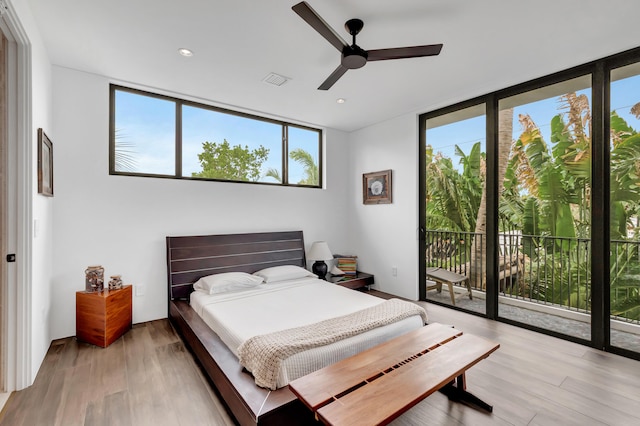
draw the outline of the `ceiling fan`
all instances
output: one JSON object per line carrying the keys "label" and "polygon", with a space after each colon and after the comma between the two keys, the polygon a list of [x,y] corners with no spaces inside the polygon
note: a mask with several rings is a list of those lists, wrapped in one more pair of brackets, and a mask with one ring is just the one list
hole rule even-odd
{"label": "ceiling fan", "polygon": [[438,55],[444,45],[438,44],[371,50],[367,51],[359,47],[356,43],[356,36],[362,29],[364,25],[363,21],[359,19],[350,19],[345,24],[345,28],[352,36],[353,41],[352,45],[347,44],[306,2],[302,1],[291,8],[295,12],[330,43],[342,53],[341,63],[327,79],[319,86],[317,90],[327,90],[335,84],[340,77],[350,69],[357,69],[362,67],[369,61],[409,58]]}

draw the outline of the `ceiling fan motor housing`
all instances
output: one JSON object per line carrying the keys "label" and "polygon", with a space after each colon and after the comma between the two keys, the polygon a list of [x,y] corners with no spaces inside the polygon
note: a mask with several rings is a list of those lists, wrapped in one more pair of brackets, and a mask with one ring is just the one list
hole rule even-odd
{"label": "ceiling fan motor housing", "polygon": [[366,64],[368,55],[366,51],[354,44],[353,46],[345,46],[342,51],[342,56],[341,63],[345,68],[352,69],[357,69],[362,67]]}
{"label": "ceiling fan motor housing", "polygon": [[356,35],[362,30],[364,23],[362,20],[356,18],[348,20],[345,24],[345,28],[352,37],[352,46],[345,46],[342,50],[342,57],[341,62],[342,66],[348,69],[357,69],[362,67],[366,64],[368,56],[367,52],[358,46],[356,44]]}

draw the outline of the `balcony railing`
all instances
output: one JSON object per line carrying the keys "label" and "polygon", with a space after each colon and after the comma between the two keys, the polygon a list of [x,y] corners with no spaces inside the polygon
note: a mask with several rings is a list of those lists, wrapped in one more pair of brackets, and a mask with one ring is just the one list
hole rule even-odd
{"label": "balcony railing", "polygon": [[[590,255],[590,239],[522,235],[518,232],[500,233],[498,248],[498,269],[499,291],[501,296],[583,313],[590,313],[591,300]],[[426,231],[426,253],[427,267],[441,267],[469,277],[472,288],[476,291],[486,291],[486,246],[484,234],[467,232],[437,231]],[[640,325],[640,241],[611,241],[611,318]]]}

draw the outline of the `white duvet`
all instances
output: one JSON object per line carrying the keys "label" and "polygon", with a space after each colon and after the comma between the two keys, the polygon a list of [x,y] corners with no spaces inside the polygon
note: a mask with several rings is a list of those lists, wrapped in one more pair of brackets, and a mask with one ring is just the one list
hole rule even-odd
{"label": "white duvet", "polygon": [[[253,289],[229,293],[210,295],[200,292],[192,292],[191,297],[191,306],[224,342],[237,357],[237,349],[244,341],[253,336],[310,324],[330,318],[347,314],[382,303],[382,299],[314,278],[302,279],[262,284]],[[424,325],[421,316],[414,316],[386,326],[377,328],[344,340],[296,354],[285,361],[278,376],[278,388],[287,385],[290,381],[404,333]]]}

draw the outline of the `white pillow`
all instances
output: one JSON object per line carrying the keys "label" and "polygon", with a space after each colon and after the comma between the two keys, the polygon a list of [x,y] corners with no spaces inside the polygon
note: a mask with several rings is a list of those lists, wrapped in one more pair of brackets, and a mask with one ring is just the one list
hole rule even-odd
{"label": "white pillow", "polygon": [[263,282],[262,277],[257,276],[242,272],[228,272],[202,277],[194,285],[194,289],[209,294],[216,294],[235,291],[243,290],[255,287]]}
{"label": "white pillow", "polygon": [[280,281],[298,279],[306,277],[317,277],[315,274],[301,267],[293,265],[286,265],[282,266],[277,266],[263,269],[254,273],[255,276],[262,277],[266,283]]}

